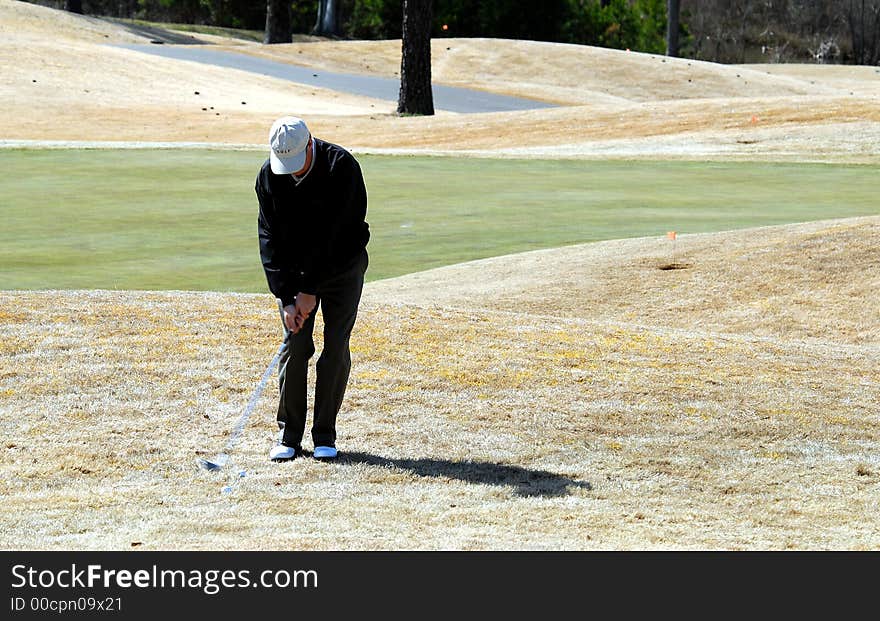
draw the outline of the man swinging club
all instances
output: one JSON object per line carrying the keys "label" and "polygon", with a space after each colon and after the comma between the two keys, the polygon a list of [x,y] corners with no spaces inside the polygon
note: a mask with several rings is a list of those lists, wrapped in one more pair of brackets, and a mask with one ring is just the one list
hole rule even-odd
{"label": "man swinging club", "polygon": [[324,324],[324,347],[317,363],[313,423],[311,430],[315,459],[336,459],[336,419],[342,403],[351,367],[349,340],[356,318],[368,263],[367,244],[371,235],[366,220],[367,194],[360,166],[354,157],[342,147],[313,137],[302,118],[287,116],[276,120],[269,132],[270,152],[256,179],[255,188],[259,204],[258,226],[260,253],[269,288],[278,300],[285,333],[279,368],[280,397],[277,414],[281,441],[269,451],[269,459],[278,461],[292,459],[302,454],[302,443],[307,417],[307,376],[309,361],[315,352],[313,333],[315,316],[320,305]]}

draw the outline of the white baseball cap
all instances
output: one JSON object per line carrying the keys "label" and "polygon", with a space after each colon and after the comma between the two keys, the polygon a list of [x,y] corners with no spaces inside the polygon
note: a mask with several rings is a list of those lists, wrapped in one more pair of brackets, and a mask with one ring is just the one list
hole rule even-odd
{"label": "white baseball cap", "polygon": [[269,134],[270,148],[270,164],[272,172],[276,174],[290,174],[301,170],[305,164],[306,158],[306,151],[311,134],[304,121],[298,117],[286,116],[280,118],[273,123]]}

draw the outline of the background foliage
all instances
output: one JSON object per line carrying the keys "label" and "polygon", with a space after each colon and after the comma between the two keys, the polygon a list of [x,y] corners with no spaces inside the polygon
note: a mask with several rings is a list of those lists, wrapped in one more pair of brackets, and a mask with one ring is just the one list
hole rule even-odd
{"label": "background foliage", "polygon": [[[875,64],[880,63],[880,0],[745,0],[737,3],[726,0],[681,0],[681,56],[718,62],[800,62]],[[513,38],[585,44],[655,53],[665,51],[666,0],[544,0],[539,5],[529,0],[434,0],[434,36]],[[85,14],[262,30],[265,26],[266,2],[250,0],[82,0]],[[340,27],[338,36],[345,38],[376,39],[401,37],[402,0],[336,0]],[[294,0],[290,1],[293,33],[310,34],[315,24],[319,0]],[[37,0],[41,4],[64,9],[64,0]]]}

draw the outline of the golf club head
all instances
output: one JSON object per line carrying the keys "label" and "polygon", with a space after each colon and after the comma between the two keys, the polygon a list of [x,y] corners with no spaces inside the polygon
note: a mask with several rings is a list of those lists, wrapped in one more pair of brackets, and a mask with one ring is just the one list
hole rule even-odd
{"label": "golf club head", "polygon": [[229,457],[225,454],[220,454],[212,460],[208,460],[204,458],[198,458],[197,461],[198,465],[203,469],[209,471],[215,471],[219,470],[225,465]]}

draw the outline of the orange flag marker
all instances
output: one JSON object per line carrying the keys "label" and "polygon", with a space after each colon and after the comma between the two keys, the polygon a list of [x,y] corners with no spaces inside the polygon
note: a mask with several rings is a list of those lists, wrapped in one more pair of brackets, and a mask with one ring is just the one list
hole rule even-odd
{"label": "orange flag marker", "polygon": [[675,263],[676,247],[675,249],[676,244],[675,240],[677,235],[675,231],[670,231],[666,233],[668,239],[672,240],[672,265],[676,264]]}

